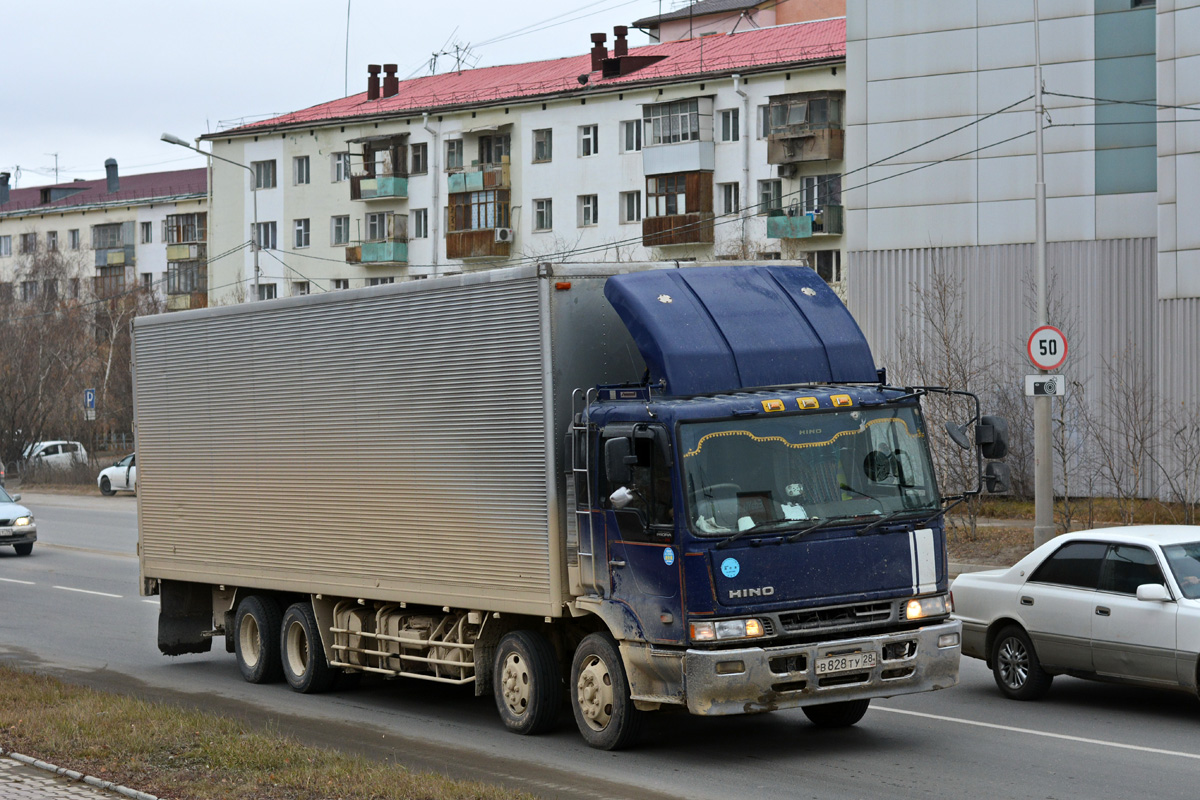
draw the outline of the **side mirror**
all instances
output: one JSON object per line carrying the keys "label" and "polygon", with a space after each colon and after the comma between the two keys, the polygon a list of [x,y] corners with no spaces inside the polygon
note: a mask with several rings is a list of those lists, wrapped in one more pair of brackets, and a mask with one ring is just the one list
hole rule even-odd
{"label": "side mirror", "polygon": [[985,459],[1004,459],[1008,452],[1008,423],[1004,417],[986,415],[981,417],[980,421],[976,428],[976,443]]}
{"label": "side mirror", "polygon": [[629,482],[631,477],[629,462],[631,455],[631,440],[624,437],[615,437],[606,441],[604,449],[606,474],[610,484],[624,484]]}
{"label": "side mirror", "polygon": [[956,425],[950,421],[945,422],[945,430],[953,442],[962,449],[971,450],[971,444],[966,432],[966,425]]}
{"label": "side mirror", "polygon": [[1160,584],[1145,584],[1137,586],[1136,595],[1138,601],[1159,602],[1167,602],[1171,600],[1170,595],[1166,587]]}
{"label": "side mirror", "polygon": [[1011,478],[1010,466],[1001,462],[991,461],[986,464],[984,471],[984,482],[989,493],[1006,493],[1010,490]]}
{"label": "side mirror", "polygon": [[19,502],[21,499],[21,494],[11,495],[13,503],[14,502]]}
{"label": "side mirror", "polygon": [[635,498],[633,492],[625,486],[621,486],[610,495],[609,499],[614,509],[620,510],[629,505]]}

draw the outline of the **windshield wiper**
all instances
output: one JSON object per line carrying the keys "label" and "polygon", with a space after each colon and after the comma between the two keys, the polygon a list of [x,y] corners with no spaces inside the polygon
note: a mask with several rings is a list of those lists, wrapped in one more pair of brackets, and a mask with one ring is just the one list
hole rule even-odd
{"label": "windshield wiper", "polygon": [[836,522],[848,520],[856,518],[856,515],[842,515],[838,516],[834,516],[819,520],[808,526],[782,539],[781,542],[792,542],[797,540],[807,534],[828,526]]}
{"label": "windshield wiper", "polygon": [[852,492],[866,498],[873,500],[879,500],[879,498],[873,495],[863,492],[843,483],[839,484],[839,489]]}
{"label": "windshield wiper", "polygon": [[765,533],[772,532],[768,529],[787,523],[800,522],[804,522],[804,519],[795,519],[784,517],[774,519],[757,524],[750,528],[739,531],[716,545],[714,549],[722,549],[748,534],[757,533]]}
{"label": "windshield wiper", "polygon": [[864,535],[874,529],[903,516],[907,516],[922,513],[929,509],[902,509],[883,516],[861,529],[857,531],[857,535]]}

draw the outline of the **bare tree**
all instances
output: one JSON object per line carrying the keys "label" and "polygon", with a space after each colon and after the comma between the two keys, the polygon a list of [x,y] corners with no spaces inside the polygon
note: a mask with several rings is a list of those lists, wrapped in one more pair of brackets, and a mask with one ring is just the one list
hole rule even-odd
{"label": "bare tree", "polygon": [[1122,523],[1133,523],[1136,500],[1145,495],[1152,473],[1154,448],[1157,434],[1155,422],[1157,399],[1154,384],[1144,359],[1136,343],[1130,338],[1123,349],[1112,358],[1103,360],[1103,375],[1108,394],[1103,414],[1097,413],[1091,421],[1090,434],[1098,455],[1100,472],[1112,488]]}
{"label": "bare tree", "polygon": [[1200,404],[1183,402],[1165,413],[1159,452],[1152,457],[1166,487],[1169,499],[1179,507],[1179,513],[1167,506],[1173,521],[1191,525],[1197,522],[1197,507],[1200,503]]}

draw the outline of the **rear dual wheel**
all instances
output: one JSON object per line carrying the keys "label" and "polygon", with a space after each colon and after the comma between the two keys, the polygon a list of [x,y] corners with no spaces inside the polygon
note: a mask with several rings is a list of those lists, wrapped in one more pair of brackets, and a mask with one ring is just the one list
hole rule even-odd
{"label": "rear dual wheel", "polygon": [[240,602],[234,622],[235,654],[239,668],[246,681],[253,683],[266,683],[277,682],[283,677],[279,648],[282,614],[276,599],[266,595],[249,595]]}
{"label": "rear dual wheel", "polygon": [[298,602],[289,607],[283,616],[281,627],[280,651],[283,676],[294,690],[304,693],[318,693],[330,689],[338,675],[326,660],[318,626],[311,604],[306,602]]}

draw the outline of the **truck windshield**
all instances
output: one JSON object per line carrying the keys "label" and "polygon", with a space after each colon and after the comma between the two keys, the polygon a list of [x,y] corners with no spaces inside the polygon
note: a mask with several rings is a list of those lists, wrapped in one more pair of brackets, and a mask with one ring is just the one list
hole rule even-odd
{"label": "truck windshield", "polygon": [[850,409],[823,413],[690,423],[680,426],[680,452],[690,528],[698,535],[722,536],[756,528],[785,529],[809,525],[807,520],[926,511],[934,514],[940,507],[922,419],[914,406],[890,408]]}

